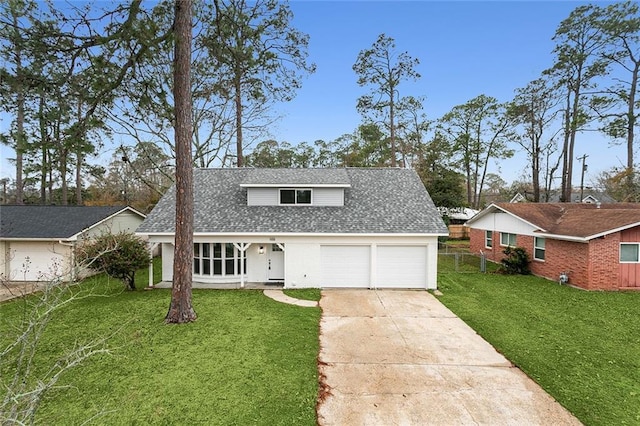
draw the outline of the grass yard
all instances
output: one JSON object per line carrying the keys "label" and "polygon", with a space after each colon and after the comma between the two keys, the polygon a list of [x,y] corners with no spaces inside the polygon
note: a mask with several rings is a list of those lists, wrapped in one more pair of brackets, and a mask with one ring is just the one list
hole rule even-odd
{"label": "grass yard", "polygon": [[554,282],[531,276],[513,276],[473,273],[439,273],[439,288],[443,294],[439,299],[509,359],[535,380],[556,399],[587,425],[640,425],[640,328],[638,324],[640,308],[640,293],[604,292],[588,292],[560,285]]}
{"label": "grass yard", "polygon": [[[279,303],[264,296],[261,291],[243,290],[193,290],[193,303],[199,319],[194,323],[185,325],[166,325],[162,322],[169,306],[170,290],[125,292],[121,283],[101,275],[78,286],[76,290],[101,294],[76,300],[54,315],[40,346],[36,365],[40,368],[51,365],[62,352],[77,342],[114,333],[109,342],[113,355],[99,355],[65,375],[61,383],[70,387],[54,393],[41,407],[37,420],[43,424],[79,424],[99,413],[105,413],[94,422],[107,425],[190,424],[227,425],[316,425],[318,331],[320,314],[319,308],[305,308]],[[25,306],[24,299],[0,304],[0,338],[4,344],[8,338],[9,323],[18,319]],[[141,289],[148,282],[144,270],[135,280]],[[6,366],[0,373],[0,380],[9,371]]]}

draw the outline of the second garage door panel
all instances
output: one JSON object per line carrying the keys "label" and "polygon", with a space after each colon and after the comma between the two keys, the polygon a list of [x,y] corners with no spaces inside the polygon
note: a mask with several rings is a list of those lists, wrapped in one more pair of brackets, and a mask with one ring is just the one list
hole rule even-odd
{"label": "second garage door panel", "polygon": [[427,248],[424,246],[378,246],[376,260],[378,287],[385,288],[426,288],[426,270]]}

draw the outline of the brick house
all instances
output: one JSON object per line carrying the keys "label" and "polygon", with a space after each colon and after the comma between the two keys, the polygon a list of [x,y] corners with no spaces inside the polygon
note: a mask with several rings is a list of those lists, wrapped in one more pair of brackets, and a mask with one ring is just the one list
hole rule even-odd
{"label": "brick house", "polygon": [[568,275],[570,285],[589,290],[640,290],[640,204],[632,203],[598,204],[566,203],[496,203],[490,205],[467,222],[470,232],[470,248],[473,253],[483,252],[490,261],[499,262],[504,256],[503,251],[506,246],[516,246],[524,248],[532,259],[530,267],[533,274],[557,281],[563,272]]}

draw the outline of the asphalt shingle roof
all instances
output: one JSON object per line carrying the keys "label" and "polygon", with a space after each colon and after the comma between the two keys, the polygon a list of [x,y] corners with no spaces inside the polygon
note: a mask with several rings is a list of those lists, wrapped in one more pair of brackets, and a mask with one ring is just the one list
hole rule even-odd
{"label": "asphalt shingle roof", "polygon": [[[194,233],[344,233],[348,234],[371,233],[408,233],[447,234],[447,228],[415,171],[404,169],[361,169],[357,168],[335,169],[261,169],[238,168],[232,169],[194,169]],[[275,184],[283,184],[350,184],[351,188],[345,188],[345,204],[340,207],[316,206],[247,206],[247,188],[240,188],[241,184]],[[136,231],[145,234],[174,232],[175,212],[175,188],[171,188]]]}
{"label": "asphalt shingle roof", "polygon": [[125,208],[121,206],[60,206],[26,205],[0,205],[0,238],[20,238],[67,239],[79,233]]}
{"label": "asphalt shingle roof", "polygon": [[640,223],[640,203],[623,203],[601,204],[598,208],[597,204],[573,203],[498,203],[497,206],[540,228],[544,233],[585,238],[597,235],[605,234],[609,231]]}
{"label": "asphalt shingle roof", "polygon": [[328,185],[332,184],[337,185],[345,185],[350,183],[346,169],[311,169],[293,168],[289,169],[277,168],[261,168],[259,169],[247,169],[246,173],[241,183],[247,185],[273,184],[274,185],[306,185],[317,184]]}

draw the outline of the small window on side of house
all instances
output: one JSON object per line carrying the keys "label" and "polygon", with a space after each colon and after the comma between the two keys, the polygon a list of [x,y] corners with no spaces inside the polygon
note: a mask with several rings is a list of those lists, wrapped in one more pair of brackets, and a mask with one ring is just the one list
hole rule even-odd
{"label": "small window on side of house", "polygon": [[545,247],[546,243],[545,238],[538,237],[534,237],[534,259],[537,260],[544,261],[545,259]]}
{"label": "small window on side of house", "polygon": [[500,232],[500,245],[503,246],[515,247],[516,245],[516,234],[502,232],[501,234]]}
{"label": "small window on side of house", "polygon": [[620,263],[636,263],[640,262],[640,243],[620,243]]}
{"label": "small window on side of house", "polygon": [[492,248],[493,240],[493,235],[492,231],[488,230],[486,230],[485,233],[485,247],[488,248]]}

